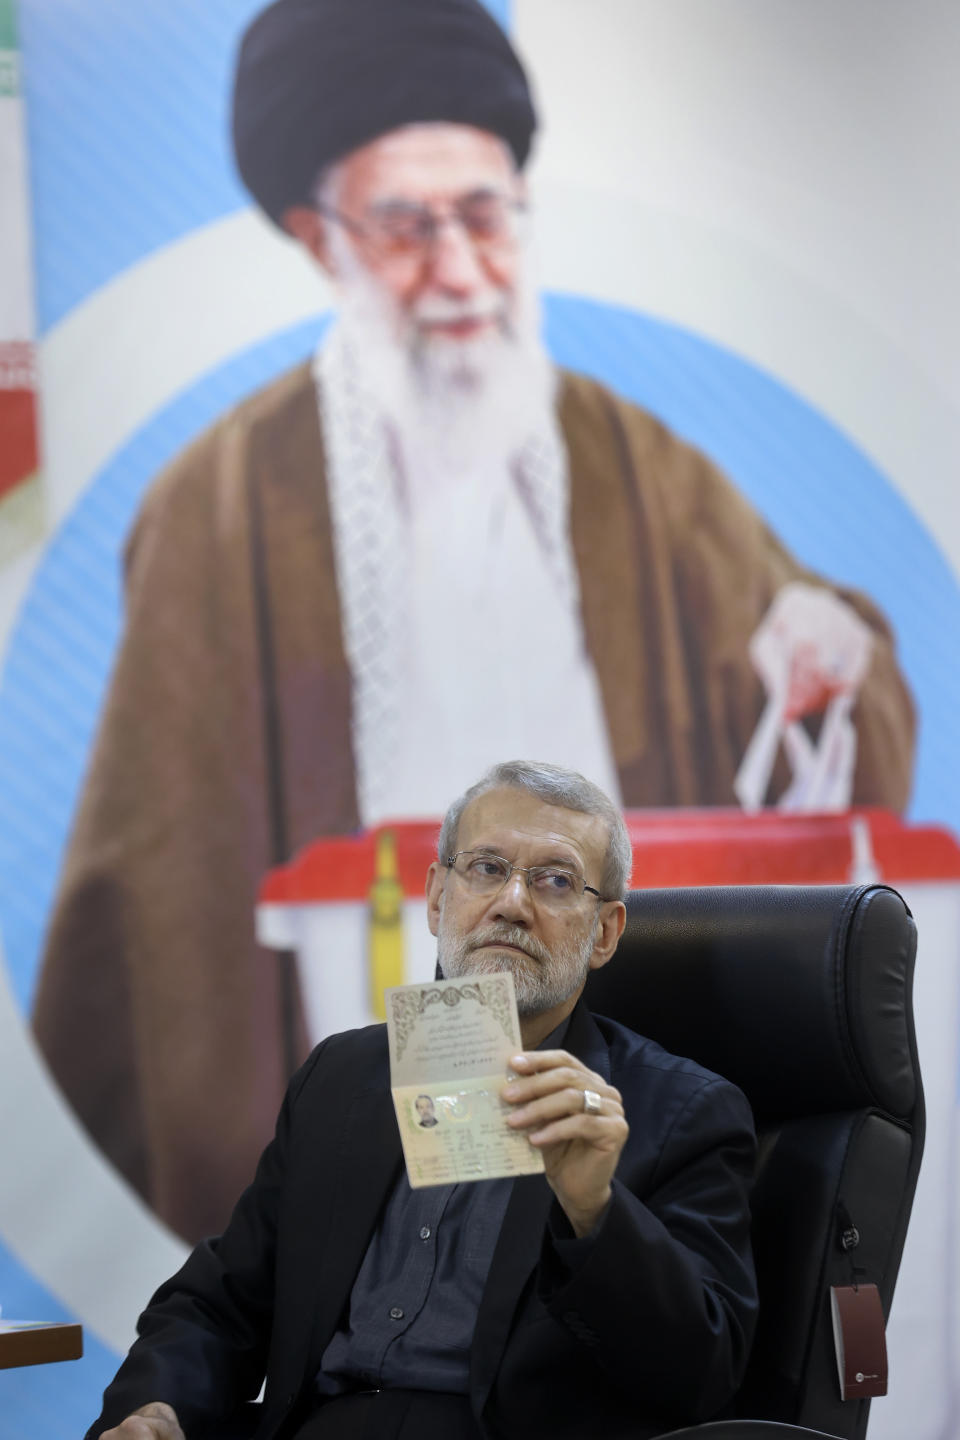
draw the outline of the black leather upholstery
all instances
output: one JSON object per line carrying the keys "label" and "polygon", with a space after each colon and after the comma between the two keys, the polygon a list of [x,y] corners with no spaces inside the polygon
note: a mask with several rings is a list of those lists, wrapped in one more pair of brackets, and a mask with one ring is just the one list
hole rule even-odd
{"label": "black leather upholstery", "polygon": [[869,1400],[840,1401],[830,1315],[829,1286],[863,1281],[877,1284],[885,1313],[889,1312],[922,1152],[924,1113],[910,999],[917,934],[908,909],[898,893],[884,887],[720,887],[632,892],[628,902],[628,926],[615,960],[589,978],[586,996],[589,1006],[734,1080],[746,1092],[756,1114],[760,1144],[753,1227],[762,1312],[748,1374],[736,1407],[742,1417],[782,1422],[780,1426],[729,1428],[728,1421],[676,1434],[707,1437],[777,1436],[785,1423],[856,1440],[866,1433]]}

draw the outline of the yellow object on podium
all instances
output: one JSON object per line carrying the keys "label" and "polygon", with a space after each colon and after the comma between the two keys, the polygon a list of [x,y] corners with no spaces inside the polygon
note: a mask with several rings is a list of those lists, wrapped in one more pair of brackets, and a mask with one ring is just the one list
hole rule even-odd
{"label": "yellow object on podium", "polygon": [[376,1019],[385,1020],[384,989],[401,985],[405,982],[403,919],[404,892],[399,882],[396,837],[392,830],[383,830],[377,834],[375,848],[374,880],[369,893],[369,925],[368,954],[371,1010]]}

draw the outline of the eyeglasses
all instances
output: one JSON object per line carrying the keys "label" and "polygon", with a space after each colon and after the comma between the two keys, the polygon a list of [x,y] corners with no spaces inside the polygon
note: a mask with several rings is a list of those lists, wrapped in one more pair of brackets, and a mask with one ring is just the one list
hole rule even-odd
{"label": "eyeglasses", "polygon": [[502,857],[485,852],[465,850],[457,853],[446,862],[447,867],[453,870],[473,893],[484,896],[492,896],[500,891],[509,881],[515,871],[524,874],[530,894],[538,901],[559,909],[575,904],[587,891],[602,901],[601,892],[586,883],[582,876],[564,868],[550,865],[526,867],[515,865]]}
{"label": "eyeglasses", "polygon": [[342,225],[386,259],[418,259],[424,261],[433,248],[442,227],[452,222],[459,225],[475,249],[484,254],[515,247],[521,238],[525,205],[494,191],[482,191],[465,195],[451,202],[445,212],[417,202],[391,201],[377,207],[363,223],[331,206],[318,202],[316,207],[320,214]]}

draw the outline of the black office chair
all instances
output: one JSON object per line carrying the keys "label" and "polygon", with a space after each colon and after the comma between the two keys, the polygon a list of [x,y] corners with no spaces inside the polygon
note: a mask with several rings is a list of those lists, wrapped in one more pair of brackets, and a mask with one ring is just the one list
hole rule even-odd
{"label": "black office chair", "polygon": [[590,976],[585,996],[590,1007],[729,1078],[742,1088],[754,1109],[761,1143],[752,1222],[761,1304],[756,1340],[734,1418],[676,1431],[670,1440],[798,1440],[813,1433],[862,1440],[868,1421],[869,1399],[841,1400],[831,1320],[830,1286],[875,1283],[888,1316],[922,1154],[925,1117],[910,998],[917,931],[902,897],[885,886],[851,887],[728,887],[635,891],[628,898],[628,925],[615,960]]}

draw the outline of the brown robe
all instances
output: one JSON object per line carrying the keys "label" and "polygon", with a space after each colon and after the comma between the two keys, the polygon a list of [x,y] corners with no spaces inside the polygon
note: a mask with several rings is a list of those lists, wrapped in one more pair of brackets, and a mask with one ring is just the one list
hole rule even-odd
{"label": "brown robe", "polygon": [[[188,449],[148,492],[128,547],[126,626],[63,871],[46,948],[34,1019],[37,1037],[55,1076],[91,1135],[164,1220],[189,1240],[219,1230],[271,1132],[291,1063],[307,1049],[292,970],[253,943],[253,910],[259,880],[272,863],[317,837],[358,827],[350,725],[351,686],[343,642],[316,396],[306,364],[239,406]],[[583,377],[565,376],[558,402],[571,480],[571,524],[587,643],[596,668],[624,801],[629,807],[733,804],[732,782],[765,700],[747,656],[748,639],[785,581],[817,578],[797,565],[737,491],[704,459],[647,414]],[[914,714],[883,619],[864,598],[840,591],[875,631],[874,660],[854,715],[859,738],[854,800],[903,808],[910,784]]]}

